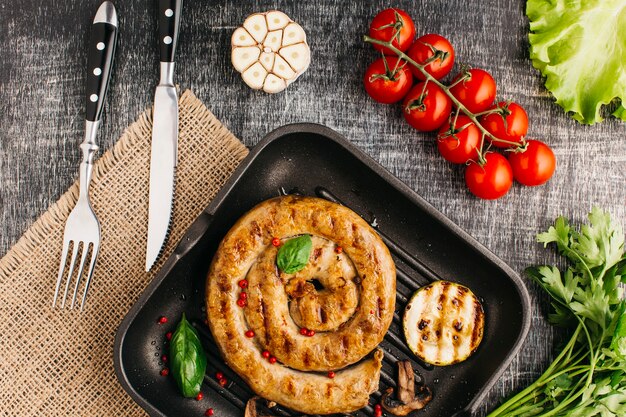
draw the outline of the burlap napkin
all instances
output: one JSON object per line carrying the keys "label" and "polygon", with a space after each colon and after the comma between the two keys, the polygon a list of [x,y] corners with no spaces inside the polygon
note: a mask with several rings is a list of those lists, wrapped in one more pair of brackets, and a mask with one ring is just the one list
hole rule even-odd
{"label": "burlap napkin", "polygon": [[[50,309],[59,263],[64,223],[78,196],[78,183],[74,184],[46,213],[42,215],[0,262],[0,416],[133,416],[145,414],[123,390],[116,380],[112,357],[114,336],[121,320],[155,274],[144,272],[147,219],[151,113],[147,110],[122,136],[111,151],[106,152],[95,164],[91,190],[92,203],[102,226],[101,250],[84,312]],[[163,257],[152,271],[157,271],[189,225],[205,207],[246,154],[248,150],[210,112],[189,90],[180,99],[180,128],[176,194],[172,231]]]}

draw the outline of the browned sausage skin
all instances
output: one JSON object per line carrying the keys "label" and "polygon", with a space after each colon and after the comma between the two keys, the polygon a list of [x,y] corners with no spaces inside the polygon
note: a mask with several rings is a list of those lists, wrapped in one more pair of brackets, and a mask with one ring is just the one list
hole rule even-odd
{"label": "browned sausage skin", "polygon": [[[284,196],[263,202],[244,215],[231,229],[221,243],[214,257],[207,280],[207,309],[210,328],[225,360],[260,396],[306,414],[324,414],[350,412],[367,405],[370,392],[377,390],[383,353],[375,348],[382,340],[393,318],[395,299],[395,267],[388,250],[374,230],[362,219],[346,207],[318,198],[294,196]],[[277,248],[270,243],[275,236],[283,240],[302,234],[312,235],[313,246],[307,267],[294,274],[286,274],[276,267]],[[238,281],[247,279],[247,304],[244,308],[237,305],[240,290]],[[266,349],[279,360],[274,365],[261,355]],[[300,334],[300,328],[315,330],[313,337]],[[255,331],[253,338],[245,335],[247,330]],[[332,380],[326,373],[331,370],[336,372]]]}

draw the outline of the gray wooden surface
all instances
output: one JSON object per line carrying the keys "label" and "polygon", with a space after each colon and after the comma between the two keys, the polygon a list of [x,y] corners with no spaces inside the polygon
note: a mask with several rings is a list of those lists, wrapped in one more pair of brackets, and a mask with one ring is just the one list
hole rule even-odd
{"label": "gray wooden surface", "polygon": [[[554,259],[533,240],[536,232],[544,229],[559,213],[580,221],[594,203],[609,210],[626,223],[626,124],[611,120],[593,127],[580,126],[568,117],[552,101],[528,58],[527,24],[523,1],[359,1],[257,1],[251,2],[186,0],[178,53],[177,80],[183,88],[191,88],[232,131],[251,147],[270,130],[287,123],[309,121],[325,124],[342,133],[521,273],[526,266]],[[415,18],[418,35],[437,31],[452,40],[459,61],[489,70],[498,82],[498,98],[516,100],[528,110],[531,136],[543,139],[554,148],[558,161],[557,173],[547,185],[535,189],[515,185],[507,197],[495,202],[481,201],[471,196],[464,186],[462,168],[447,164],[438,154],[431,134],[416,133],[403,121],[399,107],[375,104],[364,92],[361,79],[365,68],[377,55],[360,40],[375,12],[391,5],[405,9]],[[0,216],[0,255],[4,255],[34,220],[67,189],[77,175],[83,126],[83,88],[89,23],[100,1],[8,0],[0,4]],[[313,56],[309,71],[283,93],[272,96],[249,90],[230,66],[229,45],[231,32],[250,12],[279,8],[301,23],[308,34]],[[100,139],[102,150],[111,147],[124,128],[151,103],[157,76],[154,0],[116,2],[121,24],[118,51]],[[529,282],[533,300],[533,324],[525,346],[486,401],[485,410],[494,406],[500,397],[526,385],[538,375],[553,353],[554,333],[544,320],[548,300]]]}

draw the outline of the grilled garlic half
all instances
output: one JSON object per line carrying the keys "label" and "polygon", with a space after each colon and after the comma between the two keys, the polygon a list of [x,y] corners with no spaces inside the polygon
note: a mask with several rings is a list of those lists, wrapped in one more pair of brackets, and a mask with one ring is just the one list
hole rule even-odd
{"label": "grilled garlic half", "polygon": [[310,50],[306,40],[306,34],[300,25],[292,21],[285,13],[278,11],[271,11],[263,13],[256,13],[247,17],[242,26],[236,29],[233,34],[231,40],[232,51],[231,58],[234,68],[240,72],[245,83],[253,89],[261,89],[268,93],[277,93],[283,90],[309,67],[310,59]]}

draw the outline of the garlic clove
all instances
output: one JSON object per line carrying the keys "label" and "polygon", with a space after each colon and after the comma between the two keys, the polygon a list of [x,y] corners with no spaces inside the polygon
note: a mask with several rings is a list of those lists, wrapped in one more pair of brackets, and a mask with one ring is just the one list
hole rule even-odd
{"label": "garlic clove", "polygon": [[291,20],[285,13],[278,11],[271,11],[266,14],[266,16],[268,29],[271,31],[284,28]]}
{"label": "garlic clove", "polygon": [[278,76],[270,73],[266,78],[263,86],[263,90],[268,93],[272,94],[277,93],[285,89],[287,85],[286,81]]}
{"label": "garlic clove", "polygon": [[276,54],[272,53],[262,52],[260,56],[259,61],[265,68],[269,73],[270,70],[271,72],[274,65]]}
{"label": "garlic clove", "polygon": [[280,55],[276,55],[276,56],[272,72],[282,78],[287,82],[295,77],[296,73],[291,67]]}
{"label": "garlic clove", "polygon": [[283,35],[283,30],[275,30],[277,31],[272,31],[268,33],[266,38],[263,43],[264,51],[267,52],[277,52],[281,48],[281,44]]}
{"label": "garlic clove", "polygon": [[300,73],[305,71],[307,69],[310,62],[310,53],[309,49],[307,45],[303,43],[291,45],[281,48],[279,51],[280,56],[282,56],[296,72]]}
{"label": "garlic clove", "polygon": [[257,46],[250,46],[248,47],[237,47],[232,50],[231,60],[233,65],[238,72],[242,72],[249,67],[258,60],[261,52]]}
{"label": "garlic clove", "polygon": [[262,14],[253,14],[248,17],[244,22],[243,26],[250,34],[256,41],[256,43],[262,43],[264,40],[268,31],[268,29],[265,16]]}
{"label": "garlic clove", "polygon": [[242,72],[242,78],[247,85],[254,89],[261,89],[263,86],[266,77],[268,73],[258,61],[246,70]]}
{"label": "garlic clove", "polygon": [[282,46],[286,46],[299,43],[306,41],[306,35],[302,27],[298,24],[294,22],[290,22],[284,30],[282,42]]}
{"label": "garlic clove", "polygon": [[232,46],[240,46],[238,47],[247,46],[253,46],[257,44],[257,43],[247,30],[241,27],[234,31],[232,36],[231,41]]}

